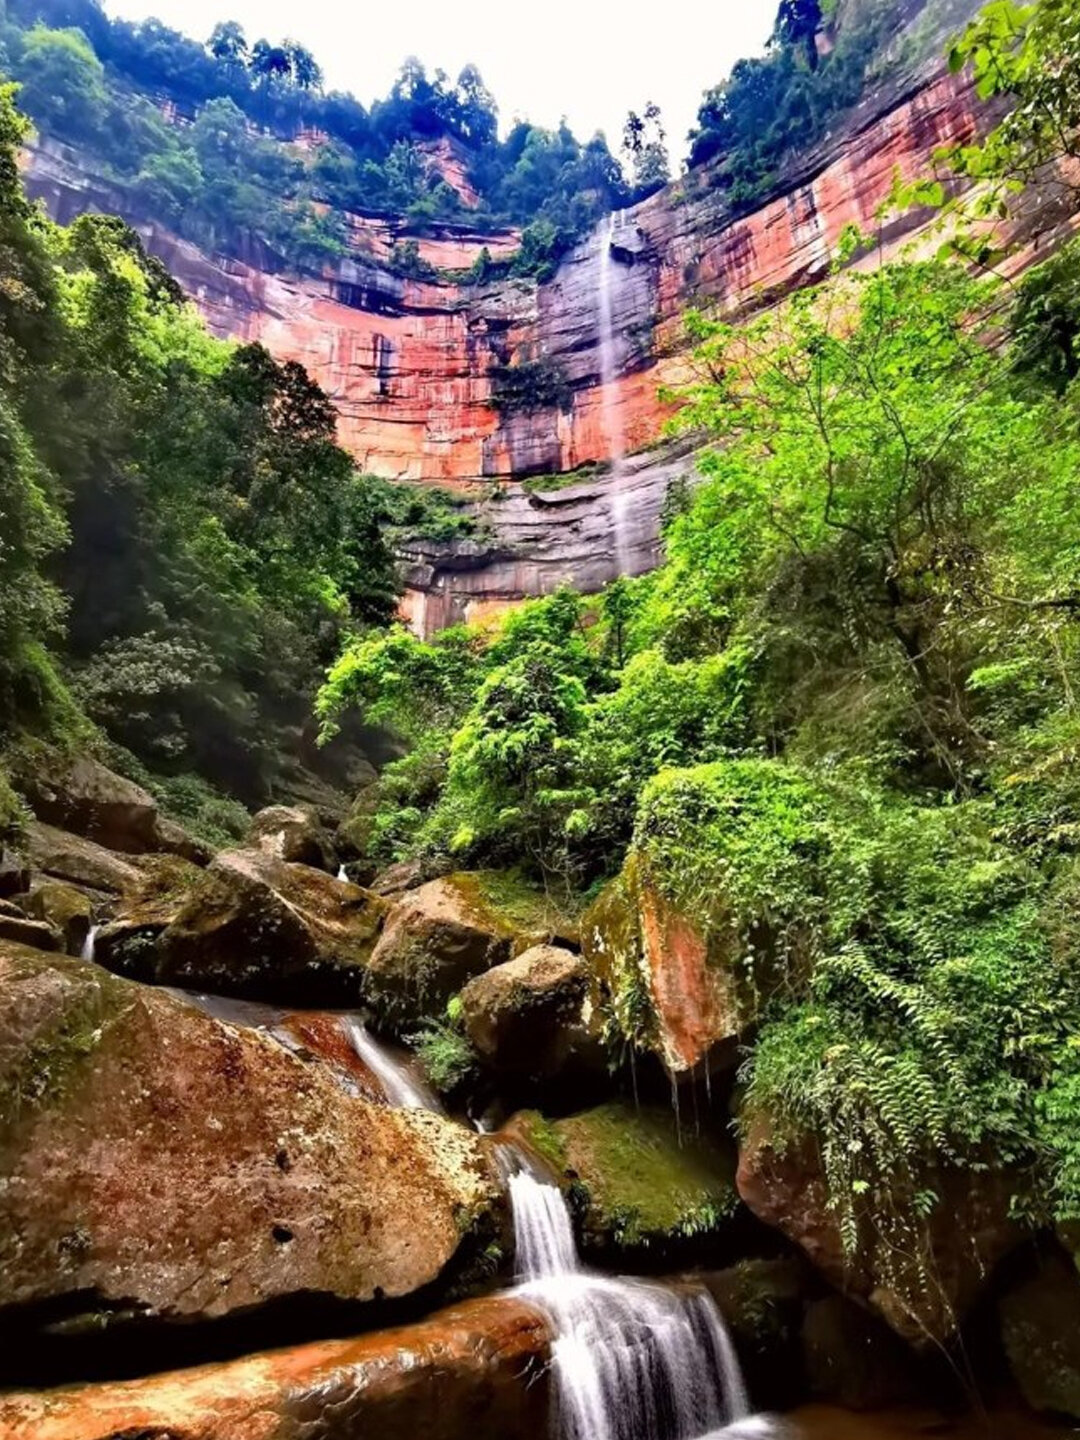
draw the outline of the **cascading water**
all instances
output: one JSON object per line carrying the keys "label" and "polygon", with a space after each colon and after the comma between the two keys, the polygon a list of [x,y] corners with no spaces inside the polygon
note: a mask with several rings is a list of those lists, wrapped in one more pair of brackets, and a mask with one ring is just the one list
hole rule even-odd
{"label": "cascading water", "polygon": [[99,929],[98,925],[91,925],[88,931],[80,951],[81,960],[93,962],[95,960],[96,946],[96,942]]}
{"label": "cascading water", "polygon": [[354,1017],[346,1017],[343,1021],[344,1030],[355,1052],[377,1079],[391,1105],[413,1109],[437,1109],[436,1101],[412,1077],[404,1066],[393,1059],[373,1038],[362,1023]]}
{"label": "cascading water", "polygon": [[520,1163],[509,1177],[520,1292],[548,1314],[557,1332],[552,1347],[560,1432],[566,1440],[696,1440],[701,1437],[769,1435],[772,1426],[762,1417],[752,1416],[737,1360],[717,1307],[708,1294],[590,1273],[582,1268],[576,1250],[570,1216],[560,1189],[539,1179]]}
{"label": "cascading water", "polygon": [[341,863],[336,874],[336,879],[340,882],[348,882],[349,878],[345,865]]}
{"label": "cascading water", "polygon": [[616,561],[620,575],[628,573],[631,559],[627,523],[629,499],[624,487],[625,437],[615,390],[617,374],[615,339],[614,296],[615,263],[613,250],[619,222],[619,212],[612,212],[599,236],[597,300],[601,394],[601,407],[606,444],[611,467],[611,512]]}

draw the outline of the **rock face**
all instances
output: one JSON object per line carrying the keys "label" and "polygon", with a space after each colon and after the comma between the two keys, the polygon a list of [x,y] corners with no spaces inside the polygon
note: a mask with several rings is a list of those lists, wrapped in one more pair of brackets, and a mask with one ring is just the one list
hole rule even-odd
{"label": "rock face", "polygon": [[135,865],[95,842],[34,821],[27,828],[25,843],[26,858],[30,867],[48,877],[101,893],[114,895],[138,886],[141,880],[141,872]]}
{"label": "rock face", "polygon": [[710,1065],[731,1067],[737,1061],[739,1040],[752,1013],[741,974],[720,955],[713,954],[693,920],[676,909],[661,893],[640,856],[632,852],[619,877],[608,886],[582,920],[582,950],[607,1002],[618,1011],[633,1004],[634,997],[648,1002],[648,1029],[636,1038],[654,1050],[673,1074],[689,1071],[707,1058]]}
{"label": "rock face", "polygon": [[[794,288],[823,279],[844,228],[877,231],[876,215],[895,182],[924,172],[935,148],[968,141],[980,127],[980,109],[967,80],[931,69],[881,89],[786,171],[772,196],[749,214],[733,214],[705,171],[695,172],[621,215],[610,243],[604,225],[569,254],[549,282],[510,279],[466,285],[448,272],[470,265],[485,246],[495,257],[512,253],[518,239],[511,233],[491,237],[451,226],[435,237],[417,237],[421,256],[444,271],[436,281],[407,279],[386,264],[391,247],[406,231],[351,216],[352,252],[319,275],[288,276],[254,245],[246,263],[207,255],[148,220],[138,196],[89,173],[76,154],[51,143],[27,153],[25,169],[29,192],[63,222],[90,208],[124,215],[185,287],[218,335],[263,342],[275,355],[301,361],[338,404],[341,438],[365,470],[415,481],[509,480],[567,472],[611,457],[601,378],[597,293],[604,246],[609,243],[617,376],[608,394],[632,459],[623,482],[632,489],[630,533],[617,542],[610,492],[599,480],[546,498],[515,493],[485,512],[492,539],[472,545],[419,549],[410,558],[414,621],[424,629],[568,582],[594,590],[624,566],[637,573],[655,559],[660,505],[675,470],[648,455],[669,413],[658,392],[688,378],[687,343],[681,317],[690,304],[734,314],[769,305]],[[565,384],[562,404],[530,409],[508,407],[498,389],[504,366],[547,358]],[[882,238],[890,254],[927,222],[925,214],[911,211],[888,224]]]}
{"label": "rock face", "polygon": [[577,1061],[585,1064],[598,1047],[591,1042],[584,1012],[588,986],[588,969],[580,957],[565,949],[542,944],[468,982],[461,994],[462,1016],[467,1037],[478,1052],[496,1071],[537,1080],[554,1077]]}
{"label": "rock face", "polygon": [[420,1324],[356,1339],[317,1343],[122,1384],[95,1384],[53,1393],[11,1394],[0,1399],[0,1440],[120,1440],[120,1436],[152,1440],[280,1440],[305,1434],[324,1440],[352,1440],[361,1435],[386,1440],[461,1440],[532,1440],[547,1432],[549,1399],[545,1363],[550,1336],[546,1320],[524,1302],[509,1297],[477,1300],[440,1313]]}
{"label": "rock face", "polygon": [[[982,1292],[995,1265],[1020,1241],[1023,1232],[1009,1217],[1011,1188],[1006,1175],[940,1169],[923,1177],[926,1186],[940,1197],[923,1228],[903,1232],[903,1244],[894,1248],[886,1238],[878,1239],[881,1226],[866,1225],[855,1253],[846,1254],[837,1212],[829,1207],[826,1181],[813,1140],[776,1146],[766,1121],[753,1120],[740,1145],[737,1184],[740,1198],[761,1221],[779,1230],[800,1248],[834,1286],[869,1304],[900,1336],[918,1346],[945,1340],[954,1334]],[[894,1186],[894,1198],[899,1208],[905,1199]]]}
{"label": "rock face", "polygon": [[31,918],[47,923],[56,929],[62,937],[64,947],[69,954],[79,954],[87,938],[93,918],[92,903],[85,893],[65,883],[47,881],[37,886],[25,899],[24,908]]}
{"label": "rock face", "polygon": [[670,1109],[633,1106],[614,1101],[564,1118],[549,1119],[534,1111],[522,1111],[507,1126],[508,1134],[523,1142],[550,1166],[567,1192],[578,1223],[582,1246],[587,1252],[624,1259],[635,1256],[702,1259],[724,1243],[739,1209],[734,1183],[735,1157],[732,1149],[720,1136],[682,1134]]}
{"label": "rock face", "polygon": [[149,954],[146,978],[187,988],[289,1003],[359,1003],[364,990],[366,969],[386,917],[386,903],[370,893],[309,866],[288,863],[262,850],[233,850],[219,855]]}
{"label": "rock face", "polygon": [[1026,1400],[1034,1409],[1080,1419],[1080,1276],[1070,1258],[1056,1250],[1041,1258],[1038,1270],[1004,1295],[998,1305],[1002,1340],[1012,1373]]}
{"label": "rock face", "polygon": [[433,1114],[386,1109],[346,1093],[331,1075],[257,1032],[226,1025],[164,992],[135,985],[82,961],[3,944],[0,948],[0,1076],[4,1097],[0,1157],[0,1311],[17,1327],[18,1307],[44,1304],[69,1322],[119,1311],[154,1318],[209,1318],[302,1292],[364,1300],[405,1295],[436,1280],[491,1200],[474,1136]]}
{"label": "rock face", "polygon": [[81,756],[65,771],[54,776],[37,775],[30,786],[28,796],[38,820],[73,832],[114,851],[139,854],[157,849],[158,810],[156,802],[148,792],[87,756]]}

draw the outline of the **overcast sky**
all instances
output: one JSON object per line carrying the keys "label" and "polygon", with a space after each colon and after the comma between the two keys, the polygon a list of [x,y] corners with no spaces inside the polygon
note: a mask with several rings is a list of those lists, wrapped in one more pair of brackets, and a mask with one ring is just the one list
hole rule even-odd
{"label": "overcast sky", "polygon": [[315,54],[330,87],[351,90],[366,104],[387,92],[404,57],[414,53],[432,70],[440,66],[455,77],[465,63],[475,62],[498,101],[503,131],[517,115],[553,127],[564,114],[581,140],[602,128],[617,150],[625,111],[654,99],[663,110],[673,162],[684,158],[684,136],[692,124],[702,92],[724,77],[739,57],[759,53],[772,26],[778,0],[492,0],[297,0],[105,0],[110,14],[136,19],[152,16],[202,40],[220,19],[237,19],[251,39],[294,37]]}

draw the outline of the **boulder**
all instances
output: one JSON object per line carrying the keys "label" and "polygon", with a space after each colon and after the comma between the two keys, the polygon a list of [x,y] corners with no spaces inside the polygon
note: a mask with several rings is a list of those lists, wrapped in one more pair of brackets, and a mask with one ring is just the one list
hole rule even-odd
{"label": "boulder", "polygon": [[262,850],[236,850],[220,854],[190,893],[149,954],[152,968],[147,977],[161,983],[294,1005],[359,1004],[364,992],[368,963],[385,921],[386,901],[309,866],[288,863]]}
{"label": "boulder", "polygon": [[368,966],[368,995],[386,1025],[413,1021],[422,1017],[442,1015],[449,1000],[472,978],[509,959],[516,949],[529,947],[490,901],[473,875],[457,874],[425,883],[402,896],[392,908]]}
{"label": "boulder", "polygon": [[805,1307],[813,1276],[809,1266],[797,1257],[744,1259],[726,1269],[707,1272],[699,1277],[718,1305],[735,1347],[750,1394],[760,1409],[788,1408],[806,1398],[800,1344]]}
{"label": "boulder", "polygon": [[379,787],[373,782],[358,793],[335,831],[335,843],[340,853],[347,858],[362,859],[367,857],[373,831],[373,824],[379,797]]}
{"label": "boulder", "polygon": [[222,1440],[280,1440],[300,1434],[321,1440],[355,1440],[360,1435],[386,1440],[462,1440],[532,1440],[549,1432],[548,1356],[550,1329],[544,1317],[521,1299],[509,1296],[473,1300],[413,1325],[350,1339],[319,1342],[132,1381],[80,1385],[56,1392],[8,1394],[0,1398],[0,1438],[8,1440]]}
{"label": "boulder", "polygon": [[[1009,1217],[1012,1187],[1007,1173],[965,1171],[942,1167],[919,1176],[920,1188],[939,1196],[927,1219],[904,1232],[900,1245],[876,1224],[868,1205],[854,1214],[859,1240],[853,1252],[845,1248],[838,1211],[832,1207],[818,1148],[813,1139],[776,1141],[767,1116],[746,1117],[739,1153],[737,1184],[741,1198],[759,1220],[779,1230],[803,1252],[834,1286],[869,1304],[902,1338],[922,1348],[950,1339],[978,1299],[993,1268],[1022,1238],[1022,1229]],[[892,1196],[898,1211],[904,1213],[905,1197],[898,1179]]]}
{"label": "boulder", "polygon": [[376,893],[386,897],[396,896],[418,888],[432,878],[422,860],[415,859],[395,863],[378,872],[372,882],[371,887]]}
{"label": "boulder", "polygon": [[725,1138],[681,1129],[672,1110],[659,1107],[637,1107],[614,1101],[564,1118],[550,1119],[535,1111],[522,1111],[507,1125],[507,1132],[548,1163],[568,1195],[584,1251],[600,1258],[623,1259],[648,1253],[650,1258],[700,1263],[728,1258],[723,1252],[733,1234],[740,1206],[734,1184],[735,1156]]}
{"label": "boulder", "polygon": [[85,838],[34,821],[27,828],[25,847],[27,860],[33,869],[46,875],[93,891],[117,894],[139,885],[141,872],[132,862]]}
{"label": "boulder", "polygon": [[253,818],[245,841],[246,847],[262,849],[279,859],[335,873],[338,867],[338,860],[328,837],[322,827],[316,814],[299,806],[276,805],[261,810]]}
{"label": "boulder", "polygon": [[156,801],[146,790],[88,756],[82,756],[67,768],[52,774],[37,774],[26,784],[27,796],[38,820],[73,832],[113,850],[136,855],[158,849],[158,813]]}
{"label": "boulder", "polygon": [[0,941],[11,941],[24,945],[47,951],[59,951],[63,949],[63,939],[60,933],[49,924],[42,921],[30,918],[24,914],[11,914],[0,910]]}
{"label": "boulder", "polygon": [[157,944],[161,935],[180,915],[202,877],[202,871],[193,863],[171,855],[140,856],[138,879],[114,905],[109,922],[99,927],[95,939],[94,959],[117,973],[135,978],[155,979],[157,959]]}
{"label": "boulder", "polygon": [[1072,1259],[1056,1249],[1040,1257],[1038,1267],[1001,1297],[998,1309],[1003,1346],[1014,1377],[1027,1403],[1034,1409],[1080,1419],[1080,1276]]}
{"label": "boulder", "polygon": [[213,848],[205,842],[193,836],[178,823],[164,816],[159,816],[156,827],[154,849],[159,852],[173,855],[201,867],[208,865],[214,856]]}
{"label": "boulder", "polygon": [[917,1402],[926,1387],[911,1350],[879,1318],[840,1294],[829,1294],[812,1301],[807,1308],[802,1333],[802,1360],[809,1390],[814,1399],[829,1401],[851,1411],[876,1410],[908,1402]]}
{"label": "boulder", "polygon": [[98,1326],[122,1313],[148,1320],[214,1318],[292,1295],[326,1295],[354,1301],[407,1295],[437,1280],[494,1201],[477,1136],[436,1114],[379,1107],[348,1093],[326,1067],[305,1062],[266,1034],[224,1023],[167,992],[129,982],[77,958],[52,956],[6,943],[0,946],[0,1115],[0,1308],[7,1347],[26,1329],[18,1307],[63,1315],[66,1328]]}
{"label": "boulder", "polygon": [[584,1012],[588,987],[588,970],[581,957],[567,950],[541,944],[471,980],[461,992],[462,1018],[467,1036],[478,1053],[496,1070],[533,1079],[550,1079],[574,1063],[602,1062],[602,1047],[590,1038]]}
{"label": "boulder", "polygon": [[47,880],[35,886],[23,903],[26,913],[33,919],[47,923],[60,933],[65,951],[75,956],[81,952],[93,921],[93,904],[85,892],[67,883]]}
{"label": "boulder", "polygon": [[618,1026],[634,1045],[655,1051],[672,1074],[694,1070],[707,1056],[710,1066],[729,1069],[737,1063],[740,1040],[753,1019],[758,1001],[741,969],[724,962],[693,921],[666,898],[640,856],[632,853],[620,875],[607,887],[581,921],[582,950],[599,987],[598,1001],[613,1009]]}

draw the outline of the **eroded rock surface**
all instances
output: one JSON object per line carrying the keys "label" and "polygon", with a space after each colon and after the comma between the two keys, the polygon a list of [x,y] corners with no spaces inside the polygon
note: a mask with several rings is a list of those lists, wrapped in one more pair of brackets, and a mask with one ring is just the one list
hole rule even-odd
{"label": "eroded rock surface", "polygon": [[569,1067],[603,1063],[602,1049],[589,1032],[586,1011],[589,971],[581,957],[565,949],[541,944],[471,980],[461,993],[462,1015],[466,1034],[477,1051],[492,1067],[507,1074],[536,1079],[552,1078]]}
{"label": "eroded rock surface", "polygon": [[510,1297],[471,1301],[421,1323],[352,1340],[326,1341],[124,1383],[87,1385],[50,1393],[10,1394],[0,1399],[0,1440],[250,1440],[280,1440],[308,1435],[323,1440],[417,1440],[533,1440],[547,1433],[549,1396],[545,1364],[550,1335],[547,1321],[524,1302]]}
{"label": "eroded rock surface", "polygon": [[325,1067],[306,1063],[268,1036],[219,1021],[168,993],[129,982],[82,961],[0,942],[0,1083],[4,1097],[0,1154],[0,1308],[8,1325],[18,1326],[19,1307],[47,1302],[69,1321],[121,1311],[153,1318],[209,1319],[305,1291],[359,1301],[409,1294],[436,1281],[493,1199],[476,1136],[434,1114],[390,1109],[349,1094]]}

